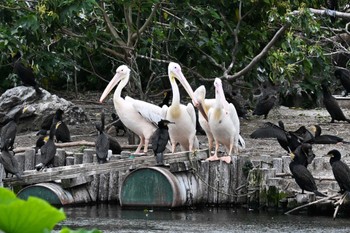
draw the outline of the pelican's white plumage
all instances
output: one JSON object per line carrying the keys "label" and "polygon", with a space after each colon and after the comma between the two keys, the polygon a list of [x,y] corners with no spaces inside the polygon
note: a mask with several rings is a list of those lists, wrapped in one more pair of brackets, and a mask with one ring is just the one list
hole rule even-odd
{"label": "pelican's white plumage", "polygon": [[179,143],[182,149],[186,151],[191,151],[198,148],[198,140],[196,136],[196,116],[195,111],[193,106],[190,102],[186,105],[180,104],[180,95],[178,86],[175,79],[179,80],[179,81],[185,89],[191,98],[193,102],[197,102],[194,96],[194,92],[184,76],[182,72],[179,64],[171,62],[168,67],[168,74],[172,89],[173,96],[172,99],[172,104],[168,108],[166,114],[166,119],[176,124],[169,125],[169,133],[170,139],[172,146],[172,152],[175,153],[176,144]]}
{"label": "pelican's white plumage", "polygon": [[233,153],[238,153],[238,142],[240,138],[239,131],[240,133],[240,125],[238,116],[235,107],[230,103],[226,101],[222,86],[222,81],[217,77],[214,82],[215,90],[215,103],[213,107],[209,109],[208,114],[208,120],[209,126],[214,137],[216,146],[214,155],[208,158],[208,160],[217,160],[218,158],[217,154],[220,143],[225,146],[227,150],[228,156],[221,157],[225,162],[230,162],[230,155]]}
{"label": "pelican's white plumage", "polygon": [[[211,151],[213,146],[214,137],[211,131],[208,120],[206,119],[208,115],[209,109],[210,109],[215,106],[216,99],[207,99],[205,98],[206,94],[206,90],[204,85],[201,85],[194,91],[195,97],[200,105],[202,106],[203,110],[204,111],[199,111],[198,116],[198,120],[200,125],[205,132],[208,140],[208,145],[209,151]],[[239,148],[245,148],[245,142],[241,136],[240,134],[239,136]],[[238,130],[239,132],[240,126],[239,119],[237,113],[234,117]],[[227,107],[228,109],[229,103],[225,100],[227,99],[224,99],[225,103],[224,103]],[[235,115],[236,111],[235,107],[233,106],[235,110],[235,111],[232,110]]]}
{"label": "pelican's white plumage", "polygon": [[201,104],[206,115],[205,117],[202,112],[198,111],[198,120],[200,125],[205,132],[208,140],[208,144],[209,152],[211,152],[213,145],[214,138],[209,126],[209,124],[206,118],[207,114],[208,116],[209,109],[213,107],[215,103],[215,99],[207,99],[205,98],[206,94],[206,90],[204,85],[200,85],[194,92],[195,97],[199,104]]}
{"label": "pelican's white plumage", "polygon": [[100,98],[100,102],[104,102],[103,101],[114,87],[119,83],[114,93],[113,98],[114,106],[118,116],[124,125],[140,137],[140,143],[136,149],[135,153],[139,153],[144,144],[144,148],[143,152],[147,153],[148,148],[148,144],[151,137],[156,129],[156,124],[160,119],[165,118],[165,114],[164,110],[158,106],[148,103],[144,101],[136,100],[128,96],[124,98],[121,97],[121,92],[128,82],[130,77],[130,69],[126,65],[122,65],[117,68],[116,73],[110,82],[105,89],[103,93]]}

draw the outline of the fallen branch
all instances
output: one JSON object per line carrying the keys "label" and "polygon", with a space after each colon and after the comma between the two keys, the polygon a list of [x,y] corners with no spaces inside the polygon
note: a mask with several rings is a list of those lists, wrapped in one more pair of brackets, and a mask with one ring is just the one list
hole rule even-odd
{"label": "fallen branch", "polygon": [[[83,140],[79,141],[70,142],[62,143],[55,143],[56,147],[59,148],[73,147],[78,146],[82,146],[95,147],[95,142],[94,142]],[[33,149],[33,147],[18,147],[13,150],[15,153],[19,153],[24,152],[27,150]],[[136,149],[138,145],[121,145],[122,150]]]}
{"label": "fallen branch", "polygon": [[336,194],[334,195],[320,199],[310,203],[308,203],[304,205],[299,206],[293,209],[288,211],[285,213],[286,215],[290,214],[290,213],[303,208],[309,206],[325,201],[329,200],[335,197],[339,196],[339,194]]}
{"label": "fallen branch", "polygon": [[333,220],[335,220],[335,219],[340,207],[343,203],[348,193],[349,192],[345,192],[339,201],[335,203],[337,205],[335,209],[335,211],[333,215]]}

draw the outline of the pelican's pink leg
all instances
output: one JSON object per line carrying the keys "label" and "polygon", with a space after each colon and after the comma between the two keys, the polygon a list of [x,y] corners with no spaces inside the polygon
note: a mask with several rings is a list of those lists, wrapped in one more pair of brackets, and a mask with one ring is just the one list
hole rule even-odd
{"label": "pelican's pink leg", "polygon": [[144,150],[143,150],[146,155],[148,151],[149,139],[145,139],[144,146]]}
{"label": "pelican's pink leg", "polygon": [[173,153],[175,153],[176,145],[176,143],[172,141],[171,140],[172,152]]}
{"label": "pelican's pink leg", "polygon": [[137,148],[135,152],[133,153],[137,154],[140,154],[141,149],[144,144],[144,137],[141,137],[140,135],[140,143]]}
{"label": "pelican's pink leg", "polygon": [[219,159],[227,163],[231,163],[231,156],[233,148],[233,144],[231,141],[229,149],[228,154],[227,156],[223,156]]}
{"label": "pelican's pink leg", "polygon": [[211,152],[213,147],[213,138],[211,136],[207,136],[208,140],[208,147],[209,153],[211,156]]}
{"label": "pelican's pink leg", "polygon": [[215,145],[215,150],[214,155],[211,156],[210,154],[209,158],[205,159],[208,161],[212,161],[219,160],[218,155],[217,157],[217,152],[219,148],[219,144],[217,141]]}

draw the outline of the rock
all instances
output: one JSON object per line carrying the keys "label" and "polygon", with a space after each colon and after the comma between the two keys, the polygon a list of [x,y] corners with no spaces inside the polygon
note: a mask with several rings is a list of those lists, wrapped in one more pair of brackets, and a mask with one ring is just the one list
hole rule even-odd
{"label": "rock", "polygon": [[9,89],[0,96],[0,125],[2,124],[23,106],[27,106],[28,108],[27,112],[22,115],[19,121],[19,129],[34,130],[38,130],[45,117],[51,113],[55,113],[57,109],[61,109],[65,112],[63,118],[66,124],[73,125],[87,122],[88,118],[82,108],[76,106],[71,102],[50,93],[44,89],[41,88],[43,94],[40,96],[37,95],[34,88],[25,86],[19,86]]}

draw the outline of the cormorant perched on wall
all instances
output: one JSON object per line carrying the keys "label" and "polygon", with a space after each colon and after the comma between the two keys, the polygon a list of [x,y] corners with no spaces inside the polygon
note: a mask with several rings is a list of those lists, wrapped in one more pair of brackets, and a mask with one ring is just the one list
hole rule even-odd
{"label": "cormorant perched on wall", "polygon": [[0,143],[0,149],[3,149],[5,142],[6,141],[8,141],[8,148],[13,151],[13,147],[17,131],[17,124],[20,117],[26,110],[27,109],[25,106],[24,108],[20,108],[9,120],[6,125],[5,125],[1,128],[0,137],[1,138]]}
{"label": "cormorant perched on wall", "polygon": [[322,84],[323,98],[323,102],[327,111],[328,111],[331,117],[331,122],[329,123],[334,123],[335,120],[340,121],[346,121],[350,123],[350,119],[347,119],[344,114],[339,105],[337,101],[332,95],[330,91],[326,85],[324,84]]}
{"label": "cormorant perched on wall", "polygon": [[277,99],[277,98],[276,94],[271,91],[265,91],[267,92],[263,92],[262,96],[259,98],[256,104],[255,108],[253,112],[253,115],[257,115],[259,116],[264,115],[264,119],[266,119],[270,111],[274,106]]}
{"label": "cormorant perched on wall", "polygon": [[350,91],[350,73],[347,69],[341,68],[339,68],[335,70],[334,74],[335,76],[340,82],[344,88],[345,89],[345,93],[344,93],[343,97],[347,96]]}
{"label": "cormorant perched on wall", "polygon": [[36,134],[39,135],[40,135],[36,142],[35,151],[36,154],[40,148],[48,141],[49,137],[47,134],[47,130],[42,129]]}
{"label": "cormorant perched on wall", "polygon": [[121,146],[120,145],[116,139],[111,136],[107,134],[109,141],[109,149],[112,150],[113,155],[114,154],[120,154],[122,150]]}
{"label": "cormorant perched on wall", "polygon": [[[54,118],[55,118],[56,113],[57,114],[59,114],[58,111],[62,111],[62,115],[63,113],[63,111],[59,109],[60,110],[58,110],[54,113],[52,113],[46,116],[41,124],[41,130],[44,130],[49,131]],[[37,135],[39,135],[39,131]]]}
{"label": "cormorant perched on wall", "polygon": [[298,158],[300,163],[301,164],[305,166],[307,168],[308,165],[312,163],[313,159],[316,157],[314,153],[313,154],[312,145],[309,143],[303,143],[299,145],[292,153],[300,155],[304,155]]}
{"label": "cormorant perched on wall", "polygon": [[6,140],[4,143],[3,147],[1,150],[0,159],[0,163],[3,164],[6,176],[7,178],[9,173],[16,176],[18,178],[16,179],[21,179],[21,176],[19,170],[19,166],[17,160],[12,151],[10,152],[8,147],[9,145],[9,140]]}
{"label": "cormorant perched on wall", "polygon": [[71,142],[70,132],[67,126],[63,120],[62,115],[64,114],[63,110],[59,109],[56,112],[55,116],[53,121],[57,122],[56,130],[55,131],[56,141],[59,142]]}
{"label": "cormorant perched on wall", "polygon": [[27,67],[21,62],[22,56],[20,52],[17,52],[13,59],[13,65],[15,73],[16,73],[21,80],[24,86],[30,86],[34,87],[35,90],[38,95],[40,95],[43,93],[42,92],[38,86],[36,81],[35,78],[33,71],[30,67]]}
{"label": "cormorant perched on wall", "polygon": [[174,123],[167,120],[163,120],[163,119],[158,122],[158,127],[154,133],[152,137],[152,147],[154,154],[156,157],[156,161],[158,165],[162,165],[164,164],[163,159],[163,153],[166,148],[166,146],[168,143],[169,139],[168,124],[172,124]]}
{"label": "cormorant perched on wall", "polygon": [[[113,125],[115,129],[116,133],[116,136],[120,136],[124,136],[126,132],[126,128],[125,126],[117,116],[115,113],[112,113],[111,115],[112,117]],[[122,131],[122,133],[123,134],[119,135],[119,131]]]}
{"label": "cormorant perched on wall", "polygon": [[101,114],[101,121],[100,123],[96,123],[95,126],[98,131],[98,135],[95,142],[95,146],[96,150],[97,160],[99,164],[106,163],[107,161],[108,152],[109,148],[109,140],[108,135],[104,132],[105,124],[105,116],[103,111]]}
{"label": "cormorant perched on wall", "polygon": [[347,164],[340,160],[341,158],[341,153],[337,150],[333,150],[329,151],[326,156],[330,156],[330,162],[334,176],[340,188],[340,193],[344,193],[346,191],[350,192],[350,169]]}
{"label": "cormorant perched on wall", "polygon": [[318,144],[329,144],[346,143],[350,143],[345,141],[344,140],[344,139],[340,137],[333,135],[321,134],[322,132],[322,130],[320,126],[318,125],[314,125],[310,127],[312,128],[310,129],[314,132],[314,136],[313,143]]}
{"label": "cormorant perched on wall", "polygon": [[35,165],[36,170],[38,171],[43,169],[46,167],[53,165],[53,163],[54,157],[56,153],[56,149],[57,149],[55,144],[54,139],[55,132],[59,122],[55,121],[57,120],[55,118],[50,128],[49,138],[47,142],[40,148],[41,153],[40,160],[41,161],[39,164]]}
{"label": "cormorant perched on wall", "polygon": [[[307,191],[313,192],[318,196],[326,196],[326,195],[318,191],[317,188],[314,178],[310,172],[305,166],[307,159],[306,155],[304,154],[304,150],[295,150],[293,154],[292,152],[290,155],[292,159],[291,163],[289,165],[290,170],[295,180],[298,185],[302,190],[303,194],[305,189]],[[310,146],[312,145],[308,145],[308,147]]]}
{"label": "cormorant perched on wall", "polygon": [[276,138],[282,148],[286,150],[289,153],[293,151],[301,144],[303,140],[297,136],[294,132],[285,130],[284,125],[282,121],[277,122],[280,125],[276,125],[270,122],[265,123],[263,126],[255,130],[250,136],[252,138]]}

